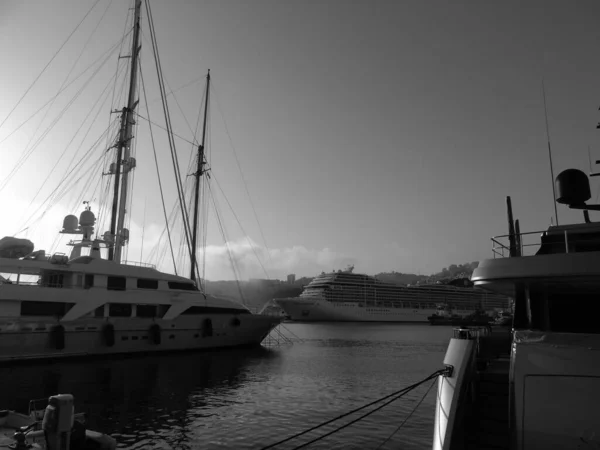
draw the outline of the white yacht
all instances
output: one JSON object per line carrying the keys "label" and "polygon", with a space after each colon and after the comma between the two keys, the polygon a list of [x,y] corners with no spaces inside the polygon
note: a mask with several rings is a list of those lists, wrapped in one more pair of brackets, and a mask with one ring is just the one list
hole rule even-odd
{"label": "white yacht", "polygon": [[[591,197],[588,177],[578,169],[564,170],[556,179],[557,201],[584,212],[585,223],[550,226],[547,230],[533,233],[520,233],[517,221],[513,222],[512,209],[508,198],[509,235],[493,238],[496,258],[483,261],[472,275],[473,283],[491,291],[513,296],[515,300],[512,329],[494,328],[490,334],[483,329],[457,329],[449,344],[444,361],[449,373],[439,377],[433,443],[432,448],[438,450],[495,448],[504,449],[569,449],[600,448],[600,422],[595,412],[600,401],[600,324],[592,306],[600,291],[600,223],[590,223],[588,210],[600,211],[600,205],[585,205]],[[533,244],[524,244],[524,239],[531,235],[540,237],[535,254],[526,254]]]}
{"label": "white yacht", "polygon": [[451,308],[453,313],[460,317],[465,317],[479,310],[491,312],[507,308],[509,300],[507,296],[491,293],[477,288],[469,287],[471,283],[467,279],[456,280],[450,284],[432,284],[408,287],[382,281],[374,277],[362,274],[354,274],[352,265],[347,270],[321,274],[314,278],[304,289],[300,296],[295,298],[280,298],[275,300],[292,320],[303,321],[364,321],[387,322],[428,322],[429,317],[439,312],[440,307]]}
{"label": "white yacht", "polygon": [[[204,152],[209,96],[210,72],[207,76],[202,142],[197,145],[195,173],[191,174],[195,183],[188,199],[180,192],[179,203],[186,241],[180,246],[190,258],[190,278],[160,272],[150,264],[126,262],[122,255],[130,238],[126,218],[136,161],[134,157],[134,125],[137,120],[139,65],[141,46],[141,0],[133,0],[132,28],[123,35],[131,38],[131,54],[127,55],[129,88],[126,106],[120,111],[120,118],[111,146],[101,149],[99,161],[107,154],[102,180],[106,180],[104,211],[109,218],[110,228],[101,235],[95,235],[96,217],[88,204],[78,218],[72,214],[65,217],[61,233],[79,237],[68,244],[73,247],[70,255],[56,253],[48,256],[44,250],[34,251],[34,244],[27,239],[5,238],[0,241],[0,362],[4,361],[127,353],[217,348],[258,345],[282,319],[277,317],[253,314],[242,304],[206,294],[203,290],[197,262],[197,250],[201,226],[198,222],[201,184],[208,170]],[[150,34],[154,45],[155,39],[151,25]],[[66,178],[60,181],[64,185],[70,185]],[[184,186],[179,175],[178,188]],[[187,213],[188,204],[194,210]],[[151,13],[147,21],[152,25]]]}

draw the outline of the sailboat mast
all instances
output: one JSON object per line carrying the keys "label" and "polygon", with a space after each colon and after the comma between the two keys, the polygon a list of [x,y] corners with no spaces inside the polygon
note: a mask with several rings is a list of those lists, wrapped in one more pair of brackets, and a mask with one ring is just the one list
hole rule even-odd
{"label": "sailboat mast", "polygon": [[196,251],[198,231],[198,219],[199,201],[200,179],[203,173],[204,159],[204,150],[205,146],[209,99],[210,85],[210,70],[208,70],[207,77],[205,100],[204,116],[203,125],[202,140],[201,144],[198,148],[197,163],[197,170],[195,174],[195,191],[194,210],[192,238],[191,269],[190,278],[194,281],[196,281],[196,269],[197,265],[196,260]]}
{"label": "sailboat mast", "polygon": [[119,263],[121,259],[121,252],[123,244],[128,238],[123,232],[128,190],[128,174],[135,166],[135,162],[131,157],[131,145],[133,137],[134,111],[138,103],[136,99],[138,65],[139,61],[139,54],[141,47],[139,43],[140,31],[141,0],[135,0],[134,24],[131,54],[131,66],[128,99],[127,107],[123,108],[121,119],[121,125],[114,176],[115,176],[110,234],[113,238],[113,246],[109,248],[109,259]]}

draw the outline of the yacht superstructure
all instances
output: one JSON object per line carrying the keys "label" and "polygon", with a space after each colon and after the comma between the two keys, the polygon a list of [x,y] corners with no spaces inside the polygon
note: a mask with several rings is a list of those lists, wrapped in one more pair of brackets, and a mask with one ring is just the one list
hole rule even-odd
{"label": "yacht superstructure", "polygon": [[344,271],[324,273],[314,278],[304,289],[298,298],[281,298],[275,300],[293,320],[306,321],[369,321],[392,322],[428,322],[427,318],[438,311],[441,305],[451,308],[455,315],[466,316],[477,310],[493,311],[507,308],[509,300],[505,295],[492,294],[480,289],[468,287],[471,283],[467,280],[455,280],[455,284],[432,284],[406,287],[382,281],[372,276],[353,273],[353,266]]}

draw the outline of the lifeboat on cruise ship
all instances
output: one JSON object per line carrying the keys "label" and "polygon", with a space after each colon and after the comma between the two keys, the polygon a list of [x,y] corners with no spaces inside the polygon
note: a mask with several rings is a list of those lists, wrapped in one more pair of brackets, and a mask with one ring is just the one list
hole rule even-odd
{"label": "lifeboat on cruise ship", "polygon": [[24,257],[32,253],[34,248],[34,244],[30,240],[26,239],[20,239],[12,237],[5,237],[0,240],[0,257],[4,258],[8,258],[15,259]]}

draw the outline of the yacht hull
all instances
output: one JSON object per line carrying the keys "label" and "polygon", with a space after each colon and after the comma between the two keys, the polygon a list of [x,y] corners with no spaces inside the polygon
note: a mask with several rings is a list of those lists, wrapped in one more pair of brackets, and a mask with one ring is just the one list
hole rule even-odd
{"label": "yacht hull", "polygon": [[275,300],[284,311],[293,321],[312,322],[335,322],[339,321],[358,322],[407,322],[428,323],[428,317],[437,311],[433,309],[399,308],[372,305],[362,306],[355,302],[330,302],[320,299],[287,298]]}
{"label": "yacht hull", "polygon": [[[84,318],[67,322],[44,319],[0,319],[0,363],[61,358],[161,352],[171,352],[187,350],[204,350],[234,347],[246,347],[259,346],[271,330],[281,322],[279,318],[261,315],[245,314],[235,315],[231,314],[215,315],[181,316],[172,320],[135,318]],[[207,319],[210,319],[211,326],[207,328]]]}

